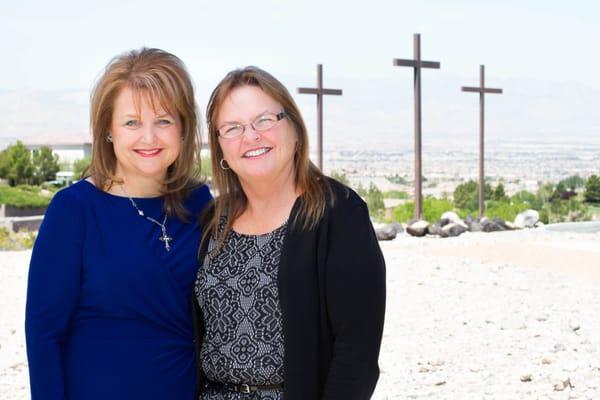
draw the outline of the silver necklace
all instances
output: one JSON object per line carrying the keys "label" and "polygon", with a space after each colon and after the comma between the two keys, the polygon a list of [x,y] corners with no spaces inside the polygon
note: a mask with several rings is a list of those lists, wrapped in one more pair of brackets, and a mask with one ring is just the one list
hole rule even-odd
{"label": "silver necklace", "polygon": [[161,228],[162,233],[158,240],[164,242],[165,248],[167,252],[170,251],[170,246],[169,242],[173,240],[167,233],[166,229],[166,225],[167,215],[165,214],[164,218],[162,223],[151,217],[145,215],[143,211],[138,207],[136,203],[131,196],[127,193],[122,184],[120,186],[122,190],[128,198],[133,206],[137,211],[138,215],[148,220],[157,225]]}

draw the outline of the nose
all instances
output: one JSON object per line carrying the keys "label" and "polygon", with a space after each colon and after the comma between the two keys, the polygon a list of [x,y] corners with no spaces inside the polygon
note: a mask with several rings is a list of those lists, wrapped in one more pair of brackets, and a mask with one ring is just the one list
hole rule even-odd
{"label": "nose", "polygon": [[251,140],[256,140],[260,138],[260,135],[258,131],[254,128],[253,124],[247,124],[242,134],[246,137]]}
{"label": "nose", "polygon": [[154,144],[156,141],[157,136],[155,130],[155,126],[152,124],[146,124],[143,128],[142,137],[141,139],[143,143],[148,144]]}

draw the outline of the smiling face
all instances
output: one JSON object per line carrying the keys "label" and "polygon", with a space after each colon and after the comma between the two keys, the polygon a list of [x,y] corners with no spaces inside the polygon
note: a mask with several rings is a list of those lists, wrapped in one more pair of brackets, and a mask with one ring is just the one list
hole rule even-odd
{"label": "smiling face", "polygon": [[146,179],[150,178],[160,181],[165,177],[168,168],[178,157],[181,147],[181,123],[177,115],[172,115],[167,111],[161,108],[159,103],[155,102],[156,109],[152,108],[152,104],[144,93],[139,97],[139,105],[133,92],[130,88],[123,88],[115,100],[111,126],[112,141],[116,160],[116,175],[125,179],[125,181],[138,178]]}
{"label": "smiling face", "polygon": [[225,125],[236,124],[245,125],[245,132],[234,138],[219,137],[218,141],[225,160],[232,171],[236,173],[241,182],[250,184],[294,177],[294,156],[297,140],[297,136],[288,119],[284,118],[277,123],[270,129],[256,132],[250,124],[259,120],[264,114],[277,114],[283,111],[283,107],[259,88],[255,86],[245,85],[232,90],[223,102],[218,112],[216,126],[220,127]]}

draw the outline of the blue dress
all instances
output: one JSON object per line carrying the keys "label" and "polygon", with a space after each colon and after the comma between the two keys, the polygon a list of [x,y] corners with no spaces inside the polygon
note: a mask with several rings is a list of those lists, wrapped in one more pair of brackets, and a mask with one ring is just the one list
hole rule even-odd
{"label": "blue dress", "polygon": [[[33,250],[29,273],[26,314],[26,333],[32,400],[118,400],[146,399],[193,400],[196,383],[195,361],[190,298],[197,268],[197,256],[200,234],[197,217],[212,196],[205,185],[195,189],[185,203],[190,215],[188,223],[169,217],[166,223],[167,234],[173,238],[169,253],[160,239],[161,228],[137,214],[128,198],[107,194],[86,181],[81,181],[56,194],[48,208]],[[164,215],[162,198],[134,198],[137,205],[148,216],[162,222]]]}

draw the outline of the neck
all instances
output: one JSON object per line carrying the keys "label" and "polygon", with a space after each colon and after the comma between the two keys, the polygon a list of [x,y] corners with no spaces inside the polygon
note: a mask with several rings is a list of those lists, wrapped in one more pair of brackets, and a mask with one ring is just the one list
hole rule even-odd
{"label": "neck", "polygon": [[[117,184],[112,186],[109,191],[121,195],[125,194],[129,197],[136,197],[140,198],[149,197],[156,197],[161,195],[161,191],[162,185],[160,180],[152,177],[142,177],[138,176],[132,177],[127,174],[120,173],[117,171],[116,176],[122,180],[122,184]],[[122,193],[123,189],[127,193]]]}
{"label": "neck", "polygon": [[274,210],[280,209],[292,205],[299,194],[295,184],[294,174],[292,170],[290,173],[284,174],[273,179],[255,182],[251,182],[240,180],[242,188],[248,200],[247,207],[247,211],[254,215],[263,215],[266,213],[270,213]]}

